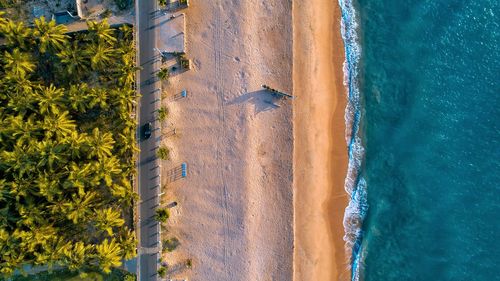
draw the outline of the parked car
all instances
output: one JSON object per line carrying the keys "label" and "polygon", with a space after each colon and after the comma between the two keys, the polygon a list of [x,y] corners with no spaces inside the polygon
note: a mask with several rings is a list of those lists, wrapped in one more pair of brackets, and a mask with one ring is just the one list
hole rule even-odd
{"label": "parked car", "polygon": [[151,137],[152,129],[152,124],[149,122],[148,122],[144,124],[142,128],[142,135],[143,139],[149,139]]}

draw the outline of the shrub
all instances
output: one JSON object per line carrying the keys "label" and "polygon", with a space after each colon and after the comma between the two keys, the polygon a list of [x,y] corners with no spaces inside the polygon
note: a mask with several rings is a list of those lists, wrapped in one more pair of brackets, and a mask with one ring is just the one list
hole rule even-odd
{"label": "shrub", "polygon": [[186,267],[188,268],[192,268],[192,259],[187,259],[186,262]]}
{"label": "shrub", "polygon": [[167,5],[167,0],[159,0],[159,5],[164,7],[165,6]]}
{"label": "shrub", "polygon": [[136,281],[136,276],[132,275],[127,275],[126,277],[125,275],[124,281]]}
{"label": "shrub", "polygon": [[179,240],[175,237],[169,239],[167,239],[163,241],[162,250],[162,252],[171,252],[175,250],[180,244]]}
{"label": "shrub", "polygon": [[166,276],[167,272],[167,267],[163,266],[158,270],[158,275],[163,278]]}
{"label": "shrub", "polygon": [[162,160],[170,160],[170,149],[167,147],[160,147],[157,152],[157,157],[161,159]]}
{"label": "shrub", "polygon": [[167,117],[169,112],[168,110],[169,109],[165,107],[161,107],[158,111],[158,117],[160,121],[164,121]]}
{"label": "shrub", "polygon": [[170,215],[168,209],[164,208],[160,209],[157,209],[156,212],[155,219],[160,222],[166,222]]}

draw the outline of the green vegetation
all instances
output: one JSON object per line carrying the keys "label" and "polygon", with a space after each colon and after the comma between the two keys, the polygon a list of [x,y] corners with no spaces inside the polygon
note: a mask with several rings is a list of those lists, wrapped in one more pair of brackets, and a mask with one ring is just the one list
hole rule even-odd
{"label": "green vegetation", "polygon": [[55,270],[51,272],[46,271],[31,275],[24,276],[18,275],[11,277],[10,281],[136,281],[136,276],[122,270],[116,269],[112,269],[110,273],[106,274],[98,271],[91,271],[83,270],[80,272],[72,271],[66,269],[62,270]]}
{"label": "green vegetation", "polygon": [[167,80],[169,78],[170,74],[169,69],[166,67],[162,68],[161,68],[157,75],[160,80]]}
{"label": "green vegetation", "polygon": [[162,250],[162,252],[171,252],[175,250],[180,244],[180,242],[176,237],[172,237],[174,238],[167,239],[163,241]]}
{"label": "green vegetation", "polygon": [[169,109],[164,106],[162,106],[158,111],[158,118],[160,121],[164,121],[168,116],[169,111],[167,110]]}
{"label": "green vegetation", "polygon": [[136,123],[131,115],[136,95],[133,86],[136,68],[134,60],[135,54],[131,27],[110,28],[107,22],[88,22],[89,32],[66,34],[66,28],[40,17],[32,28],[0,16],[0,36],[5,39],[6,45],[0,47],[0,274],[8,276],[25,264],[37,265],[62,266],[74,271],[92,265],[107,274],[123,260],[135,256],[136,240],[133,232],[125,224],[135,197],[131,185],[131,178],[135,170],[134,160]]}
{"label": "green vegetation", "polygon": [[170,217],[170,214],[168,210],[169,209],[163,208],[156,210],[155,219],[160,222],[166,222],[169,217]]}
{"label": "green vegetation", "polygon": [[159,270],[158,271],[158,275],[162,278],[166,277],[167,271],[168,270],[167,266],[161,266]]}
{"label": "green vegetation", "polygon": [[167,0],[159,0],[159,2],[158,2],[160,6],[165,7],[167,4]]}
{"label": "green vegetation", "polygon": [[162,160],[170,160],[170,149],[167,147],[163,147],[165,146],[161,147],[160,147],[157,152],[157,156]]}
{"label": "green vegetation", "polygon": [[192,268],[193,264],[192,263],[192,259],[187,259],[186,262],[186,267],[188,268]]}

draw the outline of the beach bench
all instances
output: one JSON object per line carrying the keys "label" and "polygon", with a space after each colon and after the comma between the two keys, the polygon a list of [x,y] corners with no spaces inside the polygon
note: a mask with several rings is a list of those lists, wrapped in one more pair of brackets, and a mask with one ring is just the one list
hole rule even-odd
{"label": "beach bench", "polygon": [[182,163],[181,166],[181,175],[184,179],[187,175],[187,165],[186,163]]}

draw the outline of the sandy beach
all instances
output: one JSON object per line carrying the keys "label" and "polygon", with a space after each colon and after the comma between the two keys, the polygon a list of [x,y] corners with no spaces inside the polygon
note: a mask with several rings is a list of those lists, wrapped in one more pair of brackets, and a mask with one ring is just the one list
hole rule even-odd
{"label": "sandy beach", "polygon": [[[167,98],[162,102],[170,109],[170,116],[164,125],[165,131],[175,126],[178,135],[163,139],[163,144],[173,148],[172,161],[163,163],[163,179],[167,179],[169,171],[185,161],[188,165],[188,178],[168,183],[163,202],[178,201],[178,206],[171,209],[172,214],[163,237],[177,237],[181,244],[174,252],[163,255],[169,264],[169,277],[203,281],[210,280],[293,280],[293,132],[292,101],[275,99],[269,92],[262,90],[261,85],[265,84],[288,93],[292,93],[292,4],[290,0],[267,1],[215,1],[193,1],[188,9],[181,11],[186,13],[187,54],[193,63],[193,70],[171,77],[165,88]],[[168,98],[184,89],[188,90],[188,97],[174,101]],[[193,268],[188,270],[181,265],[188,258],[193,259]]]}
{"label": "sandy beach", "polygon": [[294,191],[295,209],[294,228],[295,232],[294,271],[294,280],[349,280],[350,274],[344,247],[343,234],[344,236],[343,217],[348,198],[344,188],[344,181],[347,169],[347,151],[345,139],[345,129],[344,114],[347,100],[343,83],[344,48],[340,32],[340,8],[337,1],[314,0],[309,2],[294,1],[294,65],[293,69],[294,93],[298,98],[294,105]]}

